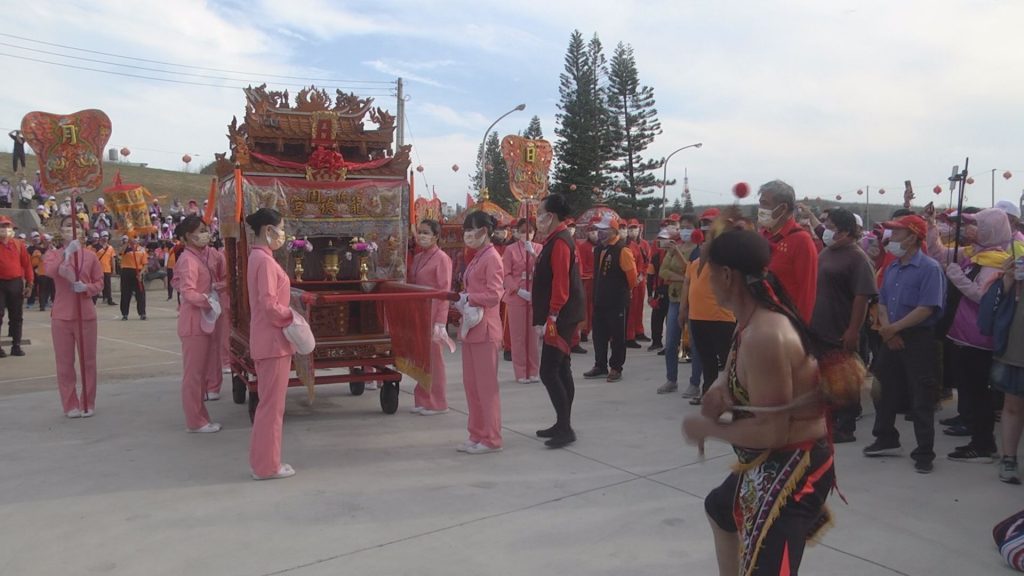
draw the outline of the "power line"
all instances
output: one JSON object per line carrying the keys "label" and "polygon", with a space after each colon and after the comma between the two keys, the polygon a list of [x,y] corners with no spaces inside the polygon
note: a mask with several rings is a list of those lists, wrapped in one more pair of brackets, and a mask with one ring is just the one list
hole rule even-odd
{"label": "power line", "polygon": [[[236,86],[221,84],[214,84],[174,79],[156,77],[87,67],[64,63],[56,62],[29,57],[5,53],[0,52],[1,56],[51,65],[68,68],[126,77],[187,85],[210,87],[225,89],[242,90],[245,86]],[[378,96],[389,95],[388,93],[376,93],[372,95]]]}
{"label": "power line", "polygon": [[322,82],[328,82],[334,84],[380,84],[393,85],[395,81],[346,80],[319,78],[313,78],[237,71],[233,70],[213,68],[191,65],[134,57],[71,46],[48,42],[6,33],[0,32],[0,36],[55,47],[135,61],[208,71],[262,77],[287,79]]}

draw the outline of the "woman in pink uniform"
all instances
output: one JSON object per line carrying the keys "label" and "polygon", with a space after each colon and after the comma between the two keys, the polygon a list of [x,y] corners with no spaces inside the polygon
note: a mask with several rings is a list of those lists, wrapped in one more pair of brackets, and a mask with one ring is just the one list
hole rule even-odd
{"label": "woman in pink uniform", "polygon": [[532,241],[536,230],[534,224],[527,219],[521,219],[515,224],[515,243],[506,247],[502,259],[504,270],[504,301],[506,305],[511,342],[512,361],[516,380],[522,384],[539,382],[539,351],[538,340],[532,326],[531,309],[531,296],[533,275],[536,259],[542,247]]}
{"label": "woman in pink uniform", "polygon": [[220,309],[214,286],[215,279],[211,261],[210,234],[206,225],[198,215],[188,215],[174,229],[175,237],[186,246],[175,262],[174,284],[181,298],[177,327],[178,335],[181,339],[183,366],[181,395],[187,430],[193,433],[215,433],[221,429],[221,425],[210,421],[204,402],[210,383],[220,379],[220,354],[215,318],[213,323],[204,322],[204,314],[208,318],[212,311]]}
{"label": "woman in pink uniform", "polygon": [[223,378],[222,374],[230,372],[229,368],[230,310],[230,301],[227,286],[227,265],[222,243],[219,239],[213,241],[208,250],[210,260],[210,269],[214,277],[213,287],[217,294],[221,309],[221,313],[217,321],[215,342],[219,349],[219,365],[225,369],[212,376],[213,380],[208,382],[206,400],[215,401],[220,399],[221,386]]}
{"label": "woman in pink uniform", "polygon": [[255,363],[259,400],[254,419],[251,438],[250,463],[253,478],[259,480],[290,477],[296,473],[292,467],[281,462],[281,442],[285,404],[293,346],[284,336],[283,330],[293,322],[293,314],[290,308],[290,280],[273,256],[273,252],[285,244],[285,235],[282,216],[274,209],[262,208],[245,218],[253,233],[253,246],[248,259],[247,285],[250,310],[250,355]]}
{"label": "woman in pink uniform", "polygon": [[[411,411],[425,416],[448,413],[448,406],[446,396],[446,376],[442,345],[446,334],[448,302],[444,300],[434,300],[432,304],[431,375],[431,384],[428,391],[418,384],[414,390],[414,406]],[[437,246],[440,226],[437,221],[426,219],[418,224],[416,240],[418,249],[413,259],[411,269],[411,283],[440,290],[447,291],[451,290],[452,264],[450,257]]]}
{"label": "woman in pink uniform", "polygon": [[498,353],[503,334],[499,306],[503,290],[504,271],[502,261],[490,238],[497,224],[494,217],[482,211],[469,213],[464,222],[464,241],[467,248],[474,250],[475,254],[467,266],[463,278],[465,289],[460,298],[460,305],[482,309],[482,320],[464,335],[462,356],[464,385],[468,403],[469,419],[468,423],[469,439],[458,446],[457,450],[471,454],[481,454],[500,451],[502,447],[500,398],[497,374]]}
{"label": "woman in pink uniform", "polygon": [[[61,230],[66,247],[62,250],[49,249],[44,258],[44,266],[47,276],[54,281],[55,296],[51,312],[51,332],[55,355],[57,378],[64,413],[69,418],[90,417],[94,415],[97,377],[96,353],[98,340],[96,311],[92,298],[103,292],[103,270],[94,252],[82,249],[81,239],[85,238],[81,227],[77,227],[77,235],[73,233],[71,217],[64,217],[61,222]],[[75,358],[78,351],[82,368],[84,395],[78,398]]]}

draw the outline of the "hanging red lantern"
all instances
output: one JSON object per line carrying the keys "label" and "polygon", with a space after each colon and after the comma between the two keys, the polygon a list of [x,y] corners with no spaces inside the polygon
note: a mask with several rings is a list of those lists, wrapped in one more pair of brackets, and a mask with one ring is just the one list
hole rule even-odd
{"label": "hanging red lantern", "polygon": [[842,200],[842,196],[841,195],[837,195],[836,198],[837,201],[841,201]]}
{"label": "hanging red lantern", "polygon": [[192,157],[188,154],[186,154],[182,156],[182,160],[185,164],[189,164],[192,160]]}
{"label": "hanging red lantern", "polygon": [[451,168],[453,172],[458,172],[459,168],[460,167],[456,164],[453,164]]}
{"label": "hanging red lantern", "polygon": [[1002,175],[1004,179],[1008,180],[1012,177],[1012,173],[1011,172],[1007,170]]}
{"label": "hanging red lantern", "polygon": [[125,157],[129,156],[131,152],[129,148],[123,146],[120,150],[120,155]]}
{"label": "hanging red lantern", "polygon": [[883,195],[885,194],[885,190],[886,189],[882,188],[880,190],[879,188],[878,194]]}
{"label": "hanging red lantern", "polygon": [[420,173],[423,173],[424,171],[424,167],[423,165],[419,165],[416,167],[416,171]]}
{"label": "hanging red lantern", "polygon": [[744,182],[739,182],[733,186],[732,190],[733,194],[736,198],[741,199],[746,198],[750,192],[750,188],[748,183]]}
{"label": "hanging red lantern", "polygon": [[933,189],[933,191],[936,195],[940,195],[941,194],[943,189],[942,188],[940,185],[936,185]]}
{"label": "hanging red lantern", "polygon": [[974,183],[974,178],[972,177],[968,177],[966,181],[967,184],[970,185]]}
{"label": "hanging red lantern", "polygon": [[571,191],[575,191],[577,188],[576,184],[572,184],[569,186],[569,190]]}

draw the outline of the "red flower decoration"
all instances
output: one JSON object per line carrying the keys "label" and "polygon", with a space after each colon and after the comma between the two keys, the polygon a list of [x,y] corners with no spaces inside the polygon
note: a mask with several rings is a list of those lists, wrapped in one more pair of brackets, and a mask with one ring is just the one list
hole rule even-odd
{"label": "red flower decoration", "polygon": [[336,171],[345,168],[345,162],[343,157],[339,152],[322,147],[318,147],[309,158],[307,165],[315,169],[322,170]]}
{"label": "red flower decoration", "polygon": [[739,182],[733,186],[732,192],[737,199],[742,199],[747,197],[750,193],[750,189],[749,185],[745,182]]}

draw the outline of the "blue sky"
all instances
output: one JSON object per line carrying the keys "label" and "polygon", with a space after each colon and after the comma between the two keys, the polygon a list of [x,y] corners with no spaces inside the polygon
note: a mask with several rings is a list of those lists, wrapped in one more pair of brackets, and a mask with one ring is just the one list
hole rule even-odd
{"label": "blue sky", "polygon": [[[1018,46],[1024,3],[998,0],[878,1],[740,1],[388,2],[361,3],[302,0],[131,2],[101,0],[85,3],[40,1],[20,5],[3,31],[37,40],[155,60],[245,72],[231,75],[178,68],[193,74],[230,76],[232,80],[201,79],[139,71],[133,73],[228,86],[192,86],[79,71],[0,55],[9,87],[0,92],[0,128],[12,129],[30,109],[64,113],[93,106],[106,110],[115,124],[111,145],[131,147],[133,160],[176,169],[186,151],[202,164],[227,147],[225,124],[243,112],[244,98],[237,86],[262,82],[294,93],[301,81],[267,77],[271,74],[352,81],[389,81],[402,75],[409,98],[406,139],[414,145],[414,163],[426,167],[417,188],[429,183],[446,202],[463,202],[478,143],[489,122],[522,101],[528,108],[498,125],[500,135],[520,131],[536,113],[548,138],[554,139],[558,79],[571,30],[600,34],[609,58],[617,41],[633,44],[642,82],[653,86],[664,131],[647,153],[654,158],[699,140],[705,147],[676,155],[669,167],[669,177],[680,178],[688,168],[696,203],[726,203],[733,182],[791,181],[801,196],[850,199],[863,186],[899,190],[911,178],[923,199],[968,154],[978,182],[967,190],[971,203],[988,205],[990,169],[995,168],[997,198],[1018,199],[1024,186],[1024,107],[1024,51]],[[0,37],[0,53],[111,70],[129,70],[38,53],[39,49],[112,61],[116,59]],[[346,84],[377,96],[378,104],[394,110],[394,101],[383,84]],[[999,176],[1006,170],[1016,173],[1009,181]]]}

